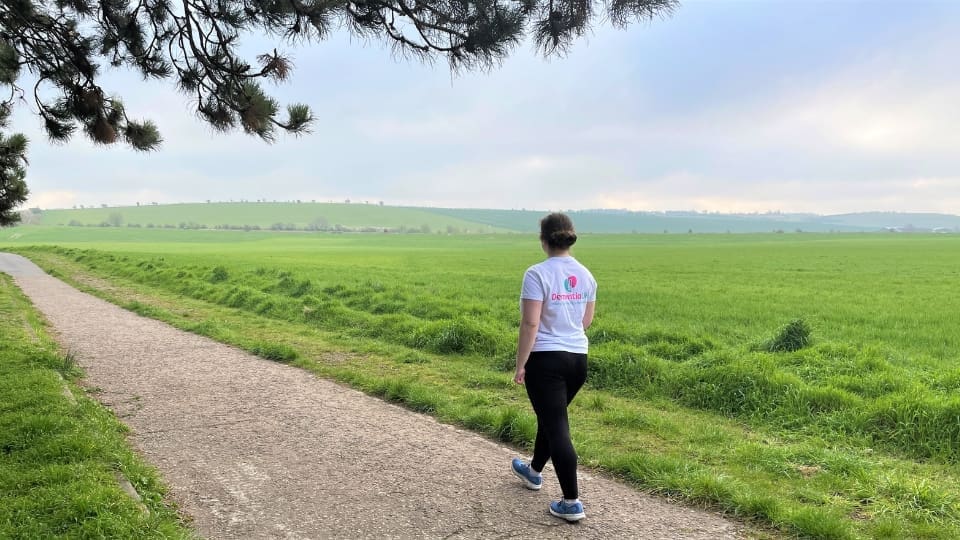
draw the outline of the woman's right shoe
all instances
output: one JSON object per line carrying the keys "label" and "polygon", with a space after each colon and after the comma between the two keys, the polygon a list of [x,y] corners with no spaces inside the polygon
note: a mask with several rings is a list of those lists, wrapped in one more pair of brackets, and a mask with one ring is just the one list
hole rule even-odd
{"label": "woman's right shoe", "polygon": [[563,500],[552,501],[549,508],[552,515],[570,522],[576,522],[585,518],[585,514],[583,506],[579,500],[573,503],[568,503]]}

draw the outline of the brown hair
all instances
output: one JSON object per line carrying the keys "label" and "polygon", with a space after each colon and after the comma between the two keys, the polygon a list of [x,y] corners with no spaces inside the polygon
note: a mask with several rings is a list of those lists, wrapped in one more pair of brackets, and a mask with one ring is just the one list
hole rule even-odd
{"label": "brown hair", "polygon": [[562,213],[551,213],[540,220],[540,239],[546,242],[549,248],[556,250],[564,250],[568,249],[575,244],[577,237],[572,220],[566,215]]}

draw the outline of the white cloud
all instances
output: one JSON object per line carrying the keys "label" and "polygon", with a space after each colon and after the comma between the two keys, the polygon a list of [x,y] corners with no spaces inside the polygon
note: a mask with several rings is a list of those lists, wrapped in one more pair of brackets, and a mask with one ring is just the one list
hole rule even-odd
{"label": "white cloud", "polygon": [[857,73],[852,76],[845,75],[808,94],[794,96],[798,104],[783,111],[782,117],[773,124],[782,135],[803,137],[808,142],[823,141],[840,151],[863,152],[868,154],[906,157],[934,153],[955,153],[960,141],[960,132],[955,128],[960,120],[960,103],[955,97],[960,94],[960,80],[942,81],[923,80],[901,73],[881,74]]}
{"label": "white cloud", "polygon": [[[624,175],[618,166],[593,156],[534,154],[518,156],[510,159],[476,159],[460,164],[437,167],[420,174],[409,174],[399,177],[385,189],[388,201],[401,201],[406,204],[495,208],[517,208],[539,209],[582,208],[589,205],[598,185],[619,181]],[[411,185],[424,186],[417,199],[411,199]]]}
{"label": "white cloud", "polygon": [[409,112],[369,115],[357,118],[351,122],[358,134],[377,140],[401,140],[408,139],[434,141],[449,141],[453,139],[467,139],[488,133],[491,129],[497,127],[493,123],[498,112],[487,107],[481,106],[465,111],[452,112],[448,111],[432,113],[410,115]]}
{"label": "white cloud", "polygon": [[75,191],[61,190],[55,190],[36,193],[31,192],[27,201],[24,207],[36,207],[48,209],[55,208],[69,208],[77,204],[78,195]]}
{"label": "white cloud", "polygon": [[143,189],[132,190],[110,191],[100,192],[78,191],[42,191],[31,194],[26,206],[48,209],[69,208],[81,205],[89,207],[107,204],[114,206],[131,206],[139,203],[144,204],[155,202],[162,204],[180,202],[187,202],[173,199],[168,193],[155,190]]}
{"label": "white cloud", "polygon": [[654,211],[665,209],[675,209],[714,212],[765,212],[769,211],[804,212],[825,214],[857,212],[867,210],[883,211],[956,213],[960,205],[960,178],[897,178],[877,179],[868,183],[841,180],[814,180],[776,179],[745,189],[734,181],[707,183],[697,176],[682,172],[645,182],[634,188],[600,193],[595,198],[598,207]]}

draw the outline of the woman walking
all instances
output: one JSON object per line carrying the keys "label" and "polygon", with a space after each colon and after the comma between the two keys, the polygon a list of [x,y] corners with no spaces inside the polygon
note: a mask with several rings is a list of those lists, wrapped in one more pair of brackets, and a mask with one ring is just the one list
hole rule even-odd
{"label": "woman walking", "polygon": [[584,506],[579,499],[577,476],[577,457],[570,437],[567,407],[586,380],[588,340],[584,330],[590,326],[594,315],[597,284],[591,273],[570,254],[570,248],[578,240],[570,217],[560,213],[552,213],[541,220],[540,245],[549,258],[531,267],[524,274],[521,295],[521,316],[516,363],[515,383],[524,384],[537,418],[537,432],[532,460],[528,463],[514,457],[511,470],[532,490],[540,490],[543,482],[541,472],[548,460],[552,460],[564,498],[549,504],[551,515],[573,522],[585,518]]}

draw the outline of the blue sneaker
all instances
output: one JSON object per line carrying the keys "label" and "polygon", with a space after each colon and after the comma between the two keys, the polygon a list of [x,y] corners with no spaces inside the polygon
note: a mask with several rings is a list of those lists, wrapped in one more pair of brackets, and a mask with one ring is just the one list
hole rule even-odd
{"label": "blue sneaker", "polygon": [[543,480],[541,475],[537,474],[531,469],[529,465],[525,463],[518,458],[513,458],[511,466],[513,473],[524,481],[526,487],[531,490],[541,490]]}
{"label": "blue sneaker", "polygon": [[583,506],[581,502],[577,501],[573,503],[567,503],[562,500],[550,502],[549,510],[552,515],[570,522],[576,522],[585,518],[585,514]]}

